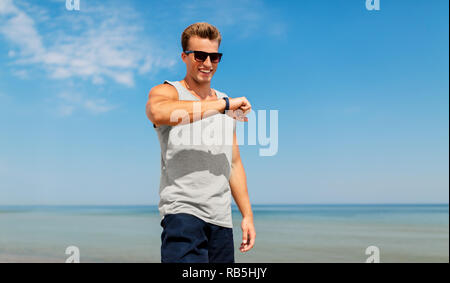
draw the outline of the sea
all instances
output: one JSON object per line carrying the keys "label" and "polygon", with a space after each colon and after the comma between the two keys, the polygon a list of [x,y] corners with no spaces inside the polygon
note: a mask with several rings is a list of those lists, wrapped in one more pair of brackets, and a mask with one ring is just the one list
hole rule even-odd
{"label": "sea", "polygon": [[[328,204],[270,205],[254,204],[253,208],[256,236],[254,249],[242,254],[238,249],[242,240],[241,222],[242,218],[237,207],[232,207],[235,250],[235,259],[237,263],[255,262],[260,263],[273,263],[292,262],[297,263],[318,262],[329,262],[336,263],[345,262],[362,263],[374,260],[374,254],[379,262],[449,262],[449,204],[368,204],[332,205]],[[135,206],[0,206],[0,262],[67,262],[73,255],[73,246],[77,251],[80,262],[160,262],[161,231],[160,216],[156,205],[139,205]]]}

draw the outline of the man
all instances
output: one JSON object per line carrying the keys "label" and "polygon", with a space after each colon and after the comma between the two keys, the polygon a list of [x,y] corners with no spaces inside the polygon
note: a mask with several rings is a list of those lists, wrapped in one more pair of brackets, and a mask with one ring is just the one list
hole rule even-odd
{"label": "man", "polygon": [[[221,40],[221,35],[217,28],[207,23],[195,23],[186,28],[182,35],[182,52],[181,57],[186,66],[187,71],[184,79],[180,81],[167,81],[151,89],[146,107],[146,114],[157,132],[161,148],[161,160],[160,197],[159,208],[163,230],[161,237],[161,262],[217,262],[234,263],[234,250],[231,213],[231,197],[232,195],[243,217],[241,224],[243,234],[240,252],[246,252],[253,248],[255,241],[255,231],[252,212],[247,189],[245,172],[241,160],[236,135],[236,121],[249,121],[245,116],[251,109],[251,105],[245,97],[229,98],[226,94],[211,88],[211,81],[221,59],[222,54],[218,52]],[[205,142],[211,138],[222,143]],[[229,137],[233,141],[229,143],[223,141]],[[184,143],[179,141],[184,137]],[[198,132],[194,128],[203,130]]]}

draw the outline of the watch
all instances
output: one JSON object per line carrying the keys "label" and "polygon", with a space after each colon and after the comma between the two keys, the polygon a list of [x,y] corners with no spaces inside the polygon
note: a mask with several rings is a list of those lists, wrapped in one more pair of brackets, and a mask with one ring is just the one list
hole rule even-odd
{"label": "watch", "polygon": [[229,110],[229,98],[228,97],[224,97],[222,98],[226,101],[226,105],[224,111],[223,110],[222,114],[225,114],[226,111]]}

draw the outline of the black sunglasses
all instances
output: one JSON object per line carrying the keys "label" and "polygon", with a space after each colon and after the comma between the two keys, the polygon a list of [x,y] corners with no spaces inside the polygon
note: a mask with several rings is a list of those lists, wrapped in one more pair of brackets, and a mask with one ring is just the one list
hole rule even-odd
{"label": "black sunglasses", "polygon": [[188,55],[192,53],[194,54],[194,59],[199,62],[204,62],[207,58],[209,56],[212,63],[216,63],[220,62],[221,58],[223,54],[221,53],[211,53],[200,51],[184,51],[184,53]]}

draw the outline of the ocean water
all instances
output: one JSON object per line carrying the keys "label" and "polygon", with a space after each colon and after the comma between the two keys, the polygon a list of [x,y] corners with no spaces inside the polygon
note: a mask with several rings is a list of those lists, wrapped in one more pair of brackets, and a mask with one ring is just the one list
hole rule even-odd
{"label": "ocean water", "polygon": [[[257,235],[255,247],[247,253],[242,253],[238,250],[242,237],[240,226],[241,217],[237,208],[233,206],[233,219],[236,262],[365,262],[368,256],[365,252],[367,247],[374,246],[379,248],[381,262],[449,262],[449,205],[443,205],[253,205],[255,227]],[[69,256],[64,253],[69,245],[79,247],[81,262],[160,262],[160,238],[162,230],[157,206],[0,206],[0,262],[64,262]]]}

